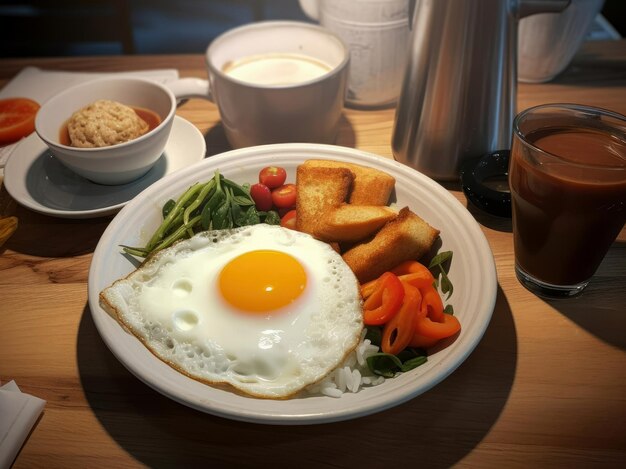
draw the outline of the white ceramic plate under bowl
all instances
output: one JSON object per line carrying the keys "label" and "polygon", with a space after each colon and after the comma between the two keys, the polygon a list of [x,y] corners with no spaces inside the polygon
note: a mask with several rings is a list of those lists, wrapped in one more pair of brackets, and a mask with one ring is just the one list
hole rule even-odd
{"label": "white ceramic plate under bowl", "polygon": [[40,213],[62,218],[92,218],[116,213],[131,199],[153,183],[177,170],[198,162],[205,156],[206,146],[203,135],[192,123],[176,115],[164,152],[155,165],[144,176],[127,184],[110,186],[94,183],[76,174],[66,167],[52,155],[45,143],[34,133],[19,143],[12,152],[4,170],[4,183],[10,195],[23,206]]}
{"label": "white ceramic plate under bowl", "polygon": [[[479,226],[462,204],[436,182],[400,163],[350,148],[326,145],[302,144],[278,144],[240,149],[214,156],[155,183],[126,205],[112,221],[102,236],[93,257],[88,280],[90,309],[98,331],[114,355],[136,376],[154,389],[176,401],[204,412],[241,421],[272,424],[309,424],[346,420],[378,412],[414,398],[437,384],[455,370],[469,355],[481,339],[493,312],[497,290],[496,272],[491,250]],[[269,400],[246,397],[224,390],[211,387],[182,375],[158,359],[132,335],[127,332],[99,306],[99,292],[134,269],[133,264],[121,252],[120,245],[142,246],[161,220],[161,206],[168,198],[175,198],[193,183],[210,179],[217,168],[226,177],[240,183],[257,181],[259,170],[265,166],[278,165],[286,168],[289,182],[295,182],[295,171],[298,164],[310,158],[322,158],[357,163],[386,171],[396,178],[394,198],[399,206],[408,205],[412,210],[441,231],[441,250],[452,250],[454,254],[449,275],[455,290],[449,301],[462,325],[462,331],[451,344],[429,356],[426,364],[374,387],[363,388],[356,393],[347,392],[339,398],[311,395],[285,400]]]}

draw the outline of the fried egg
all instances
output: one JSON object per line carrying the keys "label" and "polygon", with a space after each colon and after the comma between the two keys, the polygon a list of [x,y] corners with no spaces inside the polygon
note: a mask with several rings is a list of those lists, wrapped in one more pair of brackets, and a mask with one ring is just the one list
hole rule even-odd
{"label": "fried egg", "polygon": [[342,259],[329,245],[316,240],[307,234],[275,226],[261,224],[237,229],[203,232],[159,252],[126,278],[117,281],[100,294],[101,306],[112,314],[155,355],[182,373],[207,384],[227,384],[251,396],[279,399],[290,397],[307,386],[320,380],[337,367],[358,344],[363,327],[361,302],[356,277]]}

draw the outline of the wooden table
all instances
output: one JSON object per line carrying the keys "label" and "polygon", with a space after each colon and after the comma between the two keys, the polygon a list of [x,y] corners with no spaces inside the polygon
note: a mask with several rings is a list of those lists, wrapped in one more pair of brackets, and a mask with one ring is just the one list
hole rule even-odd
{"label": "wooden table", "polygon": [[[427,467],[624,467],[626,461],[626,230],[622,231],[584,295],[568,301],[543,301],[526,290],[516,281],[510,223],[473,211],[490,243],[497,264],[499,287],[494,315],[482,341],[457,371],[427,393],[398,407],[360,419],[333,424],[293,427],[273,427],[235,422],[197,412],[168,399],[141,383],[114,358],[96,332],[87,301],[87,274],[93,251],[110,218],[75,221],[42,216],[16,205],[4,191],[1,212],[19,216],[20,228],[0,251],[0,381],[16,380],[22,390],[47,400],[45,412],[16,460],[15,467],[125,467],[145,466],[193,467],[285,466],[292,467]],[[586,44],[568,71],[553,83],[519,86],[519,110],[540,103],[565,101],[602,106],[626,115],[626,41]],[[182,76],[205,77],[203,57],[198,55],[140,56],[0,61],[0,85],[26,65],[74,71],[108,71],[176,67]],[[373,111],[347,110],[337,143],[391,157],[390,139],[395,111],[390,109]],[[205,101],[192,99],[179,109],[179,114],[194,123],[205,135],[210,155],[228,149],[215,106]],[[459,200],[466,202],[457,184],[446,185]]]}

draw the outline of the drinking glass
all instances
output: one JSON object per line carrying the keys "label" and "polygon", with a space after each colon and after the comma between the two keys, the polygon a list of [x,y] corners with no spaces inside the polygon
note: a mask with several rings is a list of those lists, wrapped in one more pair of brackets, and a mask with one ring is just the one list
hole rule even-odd
{"label": "drinking glass", "polygon": [[509,176],[511,193],[516,275],[525,287],[543,297],[570,297],[583,291],[626,221],[626,117],[608,110],[572,104],[548,104],[530,108],[518,114],[514,121]]}

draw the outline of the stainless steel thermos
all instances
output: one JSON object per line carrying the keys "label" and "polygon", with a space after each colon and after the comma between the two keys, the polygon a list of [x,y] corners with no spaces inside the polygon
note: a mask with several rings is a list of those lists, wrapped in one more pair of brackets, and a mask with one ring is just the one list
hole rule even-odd
{"label": "stainless steel thermos", "polygon": [[510,147],[512,123],[516,110],[517,23],[520,18],[535,13],[563,10],[570,0],[417,0],[414,12],[407,63],[400,96],[397,107],[392,140],[392,149],[395,158],[437,180],[458,180],[460,164],[466,159]]}

